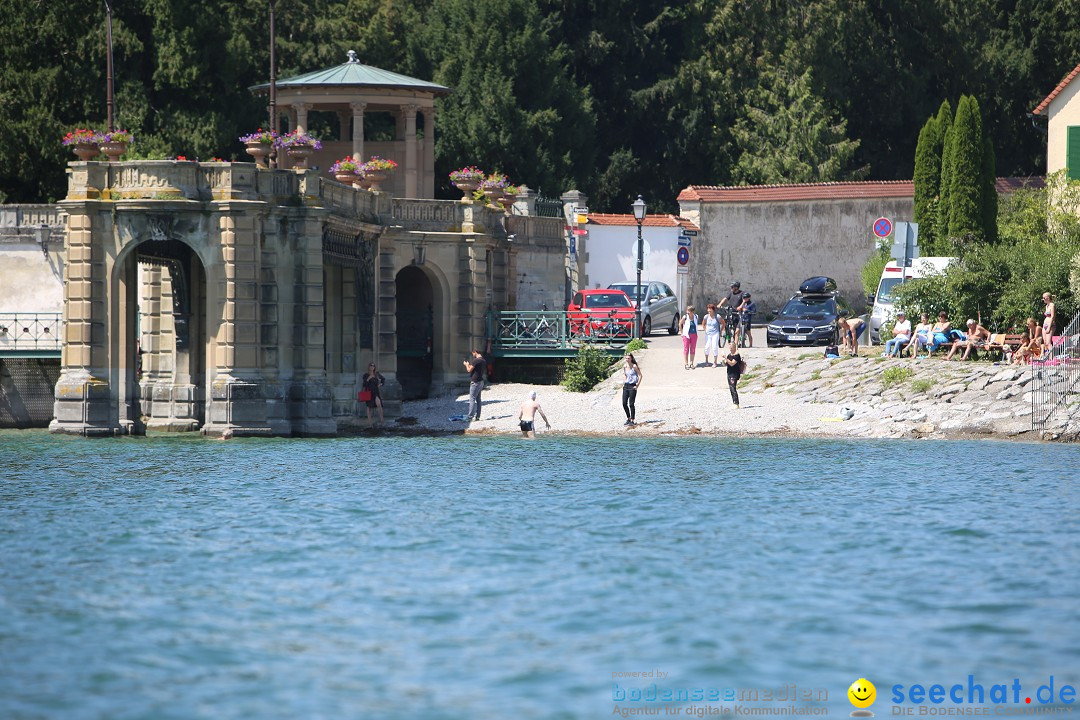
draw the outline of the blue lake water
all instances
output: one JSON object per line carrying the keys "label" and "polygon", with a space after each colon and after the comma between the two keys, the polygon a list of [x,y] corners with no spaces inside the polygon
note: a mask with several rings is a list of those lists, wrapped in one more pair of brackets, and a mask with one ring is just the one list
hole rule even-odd
{"label": "blue lake water", "polygon": [[[815,704],[832,717],[848,717],[847,686],[862,676],[878,685],[877,717],[889,716],[892,685],[966,682],[970,673],[987,686],[1019,678],[1028,693],[1054,675],[1056,685],[1080,682],[1080,552],[1078,548],[1080,447],[989,442],[556,438],[369,438],[216,442],[194,438],[86,440],[12,431],[0,439],[0,718],[202,719],[301,718],[595,718],[629,706],[616,694],[637,688],[826,688],[829,698]],[[664,678],[621,678],[613,673],[658,671]]]}

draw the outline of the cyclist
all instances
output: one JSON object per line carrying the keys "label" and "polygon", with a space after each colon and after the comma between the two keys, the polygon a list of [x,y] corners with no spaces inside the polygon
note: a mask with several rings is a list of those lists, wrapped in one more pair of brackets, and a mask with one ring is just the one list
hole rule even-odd
{"label": "cyclist", "polygon": [[742,303],[742,294],[740,282],[736,280],[731,283],[729,292],[723,296],[717,305],[717,310],[726,307],[733,311]]}
{"label": "cyclist", "polygon": [[716,306],[718,314],[724,322],[723,336],[725,345],[738,335],[739,325],[737,321],[736,310],[742,301],[742,294],[740,282],[736,280],[731,283],[729,292],[722,297]]}
{"label": "cyclist", "polygon": [[742,337],[744,347],[753,347],[751,329],[751,324],[753,316],[756,312],[756,305],[751,298],[751,293],[746,292],[742,294],[742,299],[738,308],[739,314],[739,331]]}

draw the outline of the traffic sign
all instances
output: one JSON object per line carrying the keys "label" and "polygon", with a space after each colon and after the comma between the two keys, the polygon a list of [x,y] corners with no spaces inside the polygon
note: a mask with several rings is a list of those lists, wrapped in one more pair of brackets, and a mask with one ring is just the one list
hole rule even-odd
{"label": "traffic sign", "polygon": [[677,260],[680,266],[685,266],[688,264],[690,257],[689,249],[684,246],[678,248],[677,255]]}
{"label": "traffic sign", "polygon": [[681,235],[692,236],[697,236],[699,231],[685,228],[681,228]]}
{"label": "traffic sign", "polygon": [[584,235],[588,233],[588,230],[583,228],[576,228],[571,231],[575,235]]}
{"label": "traffic sign", "polygon": [[689,270],[688,266],[684,265],[680,265],[678,266],[677,267],[677,274],[688,274]]}
{"label": "traffic sign", "polygon": [[678,245],[680,246],[691,247],[691,238],[683,235],[679,235],[678,238]]}
{"label": "traffic sign", "polygon": [[880,238],[884,238],[890,235],[893,230],[893,224],[888,218],[880,217],[873,223],[873,230],[875,235]]}

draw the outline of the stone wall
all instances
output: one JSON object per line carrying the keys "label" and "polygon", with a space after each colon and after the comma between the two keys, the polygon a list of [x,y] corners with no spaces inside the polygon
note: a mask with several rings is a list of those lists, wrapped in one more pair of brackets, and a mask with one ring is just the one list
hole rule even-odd
{"label": "stone wall", "polygon": [[53,389],[60,374],[60,358],[41,359],[37,358],[0,358],[0,428],[46,428],[53,416]]}
{"label": "stone wall", "polygon": [[733,279],[740,280],[743,290],[752,292],[759,311],[759,319],[778,308],[797,291],[800,283],[810,276],[825,275],[836,280],[841,294],[859,310],[865,309],[865,298],[861,282],[861,269],[876,246],[872,225],[876,218],[884,216],[895,220],[911,220],[914,200],[909,196],[891,198],[829,199],[759,202],[683,202],[681,215],[697,223],[702,232],[693,249],[689,300],[699,307],[720,297]]}

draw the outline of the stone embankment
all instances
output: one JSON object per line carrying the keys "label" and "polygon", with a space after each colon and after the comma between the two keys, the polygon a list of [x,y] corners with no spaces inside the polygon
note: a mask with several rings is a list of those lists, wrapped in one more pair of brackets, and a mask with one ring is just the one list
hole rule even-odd
{"label": "stone embankment", "polygon": [[[768,435],[902,438],[983,437],[1037,439],[1076,439],[1077,417],[1070,426],[1062,421],[1045,433],[1032,432],[1033,374],[1030,368],[984,362],[948,362],[941,359],[885,359],[878,348],[863,349],[868,356],[826,360],[819,349],[743,349],[749,368],[739,387],[741,407],[736,409],[731,401],[724,368],[707,366],[684,371],[678,338],[652,338],[649,349],[636,354],[644,374],[637,401],[637,426],[625,427],[621,399],[621,372],[586,393],[568,393],[560,387],[496,383],[484,392],[483,420],[470,423],[450,421],[450,416],[466,413],[467,393],[404,403],[402,419],[391,426],[418,432],[517,433],[517,407],[530,390],[535,390],[552,423],[552,432],[579,434],[658,435]],[[544,430],[542,421],[537,423],[539,435]]]}

